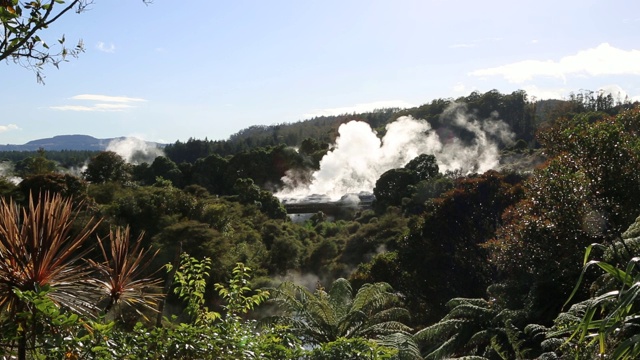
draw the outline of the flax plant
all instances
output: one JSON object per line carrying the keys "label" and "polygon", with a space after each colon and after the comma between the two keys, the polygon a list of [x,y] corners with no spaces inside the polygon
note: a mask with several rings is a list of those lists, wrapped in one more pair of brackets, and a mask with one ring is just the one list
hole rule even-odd
{"label": "flax plant", "polygon": [[119,304],[133,307],[142,315],[141,309],[157,310],[158,302],[163,297],[159,286],[162,280],[152,278],[153,274],[147,274],[147,268],[157,253],[142,247],[142,241],[144,234],[140,234],[134,244],[130,246],[130,230],[128,226],[124,228],[117,228],[109,232],[109,248],[106,247],[103,240],[99,238],[98,242],[104,261],[100,263],[92,260],[87,260],[99,275],[91,281],[101,290],[103,301],[106,297],[106,304],[102,310],[107,313]]}
{"label": "flax plant", "polygon": [[[52,328],[53,335],[60,331],[58,322],[42,323],[51,313],[48,309],[43,319],[43,304],[49,304],[57,308],[61,315],[67,316],[91,334],[100,323],[94,321],[101,312],[107,313],[118,304],[154,309],[162,295],[157,290],[160,281],[144,276],[154,254],[141,246],[142,235],[130,246],[129,228],[111,230],[109,236],[109,247],[99,236],[97,242],[104,258],[102,262],[86,258],[91,248],[86,242],[94,233],[102,220],[91,217],[78,228],[82,206],[59,194],[44,193],[37,196],[30,196],[27,206],[20,206],[12,200],[0,199],[0,330],[8,341],[0,345],[0,353],[26,360],[29,350],[36,355],[53,349],[47,334],[40,333],[45,328]],[[28,301],[30,295],[39,301]]]}
{"label": "flax plant", "polygon": [[12,200],[1,199],[0,204],[0,309],[11,314],[19,310],[19,299],[14,293],[14,288],[23,291],[36,291],[45,286],[50,286],[53,290],[48,293],[48,297],[57,304],[80,314],[91,314],[95,309],[95,301],[96,292],[88,280],[91,270],[81,258],[88,252],[81,247],[101,222],[91,217],[78,232],[72,231],[72,226],[78,217],[80,210],[75,210],[71,199],[64,199],[61,195],[45,193],[36,200],[31,195],[27,207],[20,207]]}

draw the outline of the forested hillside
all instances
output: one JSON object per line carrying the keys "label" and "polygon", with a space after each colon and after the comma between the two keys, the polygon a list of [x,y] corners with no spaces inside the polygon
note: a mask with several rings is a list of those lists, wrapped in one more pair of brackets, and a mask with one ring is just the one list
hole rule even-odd
{"label": "forested hillside", "polygon": [[[640,109],[637,104],[621,103],[604,93],[582,92],[566,100],[534,101],[523,90],[508,94],[492,91],[455,99],[439,99],[412,109],[383,109],[369,113],[322,117],[296,123],[248,128],[221,142],[196,138],[166,146],[164,155],[147,162],[126,159],[114,152],[33,152],[20,159],[4,154],[6,173],[0,188],[0,302],[2,308],[0,354],[25,358],[55,354],[56,358],[313,359],[550,359],[635,358],[640,352],[637,343],[638,222],[640,211]],[[346,205],[331,214],[316,210],[293,221],[281,199],[334,199],[327,189],[336,191]],[[353,193],[369,191],[376,197],[372,204],[359,204]]]}

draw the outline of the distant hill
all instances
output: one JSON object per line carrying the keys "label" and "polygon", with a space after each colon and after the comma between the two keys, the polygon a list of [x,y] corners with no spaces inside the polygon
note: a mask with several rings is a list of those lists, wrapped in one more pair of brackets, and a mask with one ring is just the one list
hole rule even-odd
{"label": "distant hill", "polygon": [[[35,151],[41,148],[50,151],[72,150],[81,151],[104,151],[112,140],[123,139],[126,137],[100,139],[86,135],[60,135],[49,138],[34,140],[28,142],[22,145],[6,144],[8,145],[0,145],[0,151]],[[164,144],[148,143],[150,144],[154,144],[162,147]]]}

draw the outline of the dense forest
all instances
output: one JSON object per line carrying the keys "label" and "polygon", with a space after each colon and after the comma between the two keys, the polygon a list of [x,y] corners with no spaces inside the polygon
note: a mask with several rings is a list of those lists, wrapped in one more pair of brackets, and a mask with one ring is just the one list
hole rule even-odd
{"label": "dense forest", "polygon": [[[169,145],[151,162],[130,163],[115,152],[38,151],[2,153],[4,177],[0,183],[0,336],[0,354],[6,358],[127,359],[551,359],[636,358],[640,353],[638,324],[640,232],[640,107],[602,92],[582,91],[565,100],[534,100],[521,90],[506,95],[494,90],[455,99],[439,99],[411,109],[382,109],[367,113],[320,117],[295,123],[250,127],[222,141],[195,138]],[[380,170],[371,191],[376,199],[367,206],[346,206],[330,214],[319,210],[294,221],[277,195],[289,186],[292,172],[297,174],[295,186],[309,186],[338,148],[342,126],[354,120],[365,123],[382,139],[399,119],[422,119],[425,136],[438,137],[443,150],[453,144],[462,149],[478,148],[480,142],[495,145],[497,160],[487,172],[481,166],[457,168],[442,157],[445,152],[419,153],[394,167]]]}

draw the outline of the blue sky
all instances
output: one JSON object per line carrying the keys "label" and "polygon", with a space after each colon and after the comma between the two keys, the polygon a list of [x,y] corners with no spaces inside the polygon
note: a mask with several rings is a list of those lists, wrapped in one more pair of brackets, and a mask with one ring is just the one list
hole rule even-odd
{"label": "blue sky", "polygon": [[65,15],[42,36],[50,45],[63,33],[70,44],[82,38],[87,51],[59,68],[45,68],[46,85],[37,84],[34,73],[10,62],[0,63],[1,87],[0,143],[20,144],[35,139],[65,134],[85,134],[97,137],[135,136],[153,141],[172,142],[194,138],[224,139],[250,125],[293,122],[319,115],[361,111],[390,106],[406,107],[419,105],[437,98],[465,96],[475,90],[483,92],[494,89],[507,93],[521,88],[537,98],[566,97],[570,91],[608,89],[640,99],[640,1],[544,1],[362,0],[178,1],[156,0],[148,7],[138,0],[96,0],[87,13]]}

